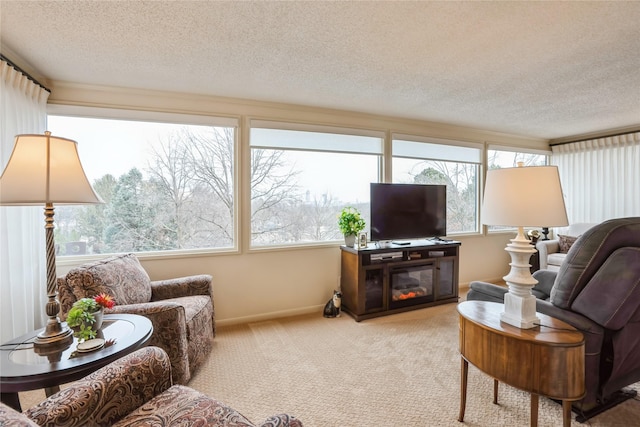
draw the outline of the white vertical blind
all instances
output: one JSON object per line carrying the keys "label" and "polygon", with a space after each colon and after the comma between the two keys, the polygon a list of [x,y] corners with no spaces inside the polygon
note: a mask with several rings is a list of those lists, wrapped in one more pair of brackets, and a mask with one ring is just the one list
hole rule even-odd
{"label": "white vertical blind", "polygon": [[[43,326],[46,320],[44,309],[46,301],[44,207],[12,207],[2,206],[0,213],[0,343]],[[16,134],[43,133],[46,129],[46,105],[49,93],[16,70],[4,61],[0,62],[0,170],[4,170],[12,151]]]}
{"label": "white vertical blind", "polygon": [[640,132],[553,146],[552,164],[558,165],[570,223],[577,223],[581,222],[594,223],[617,217],[640,216]]}

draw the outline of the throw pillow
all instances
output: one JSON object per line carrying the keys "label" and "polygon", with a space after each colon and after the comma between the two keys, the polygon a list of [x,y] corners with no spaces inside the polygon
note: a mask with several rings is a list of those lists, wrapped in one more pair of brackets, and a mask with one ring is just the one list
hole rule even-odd
{"label": "throw pillow", "polygon": [[76,298],[93,297],[103,292],[112,296],[118,305],[134,304],[147,302],[151,301],[151,286],[149,277],[134,254],[127,254],[115,256],[83,265],[70,270],[66,277],[67,282],[71,288]]}
{"label": "throw pillow", "polygon": [[562,235],[558,235],[559,241],[559,248],[561,253],[568,253],[569,250],[578,238],[579,236],[578,237]]}

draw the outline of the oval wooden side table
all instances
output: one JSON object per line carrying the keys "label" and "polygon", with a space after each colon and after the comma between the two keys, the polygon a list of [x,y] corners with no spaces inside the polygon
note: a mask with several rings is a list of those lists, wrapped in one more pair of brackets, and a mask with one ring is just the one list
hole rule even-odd
{"label": "oval wooden side table", "polygon": [[500,313],[505,309],[502,304],[483,301],[465,301],[458,305],[460,325],[461,381],[460,411],[458,421],[463,422],[466,402],[468,367],[469,362],[486,374],[494,378],[494,404],[498,401],[498,382],[503,382],[514,387],[531,393],[531,427],[537,426],[538,416],[538,396],[543,396],[562,401],[563,413],[563,427],[569,427],[571,423],[571,402],[582,398],[585,394],[584,339],[583,334],[569,324],[544,314],[536,313],[540,320],[540,325],[530,329],[521,329],[500,321]]}

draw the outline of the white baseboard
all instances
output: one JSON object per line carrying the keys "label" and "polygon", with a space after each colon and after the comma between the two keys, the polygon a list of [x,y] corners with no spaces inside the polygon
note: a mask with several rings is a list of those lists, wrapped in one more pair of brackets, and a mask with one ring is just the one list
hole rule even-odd
{"label": "white baseboard", "polygon": [[[324,304],[322,305],[311,306],[307,307],[259,314],[255,315],[216,320],[216,325],[221,327],[239,324],[245,324],[249,323],[276,319],[279,318],[318,313],[320,316],[324,308]],[[493,279],[481,279],[480,281],[491,283],[499,283],[503,282],[503,278],[495,278]],[[459,283],[459,290],[463,292],[468,291],[470,282]]]}
{"label": "white baseboard", "polygon": [[301,315],[318,313],[321,316],[324,308],[324,303],[323,305],[311,306],[302,308],[265,313],[255,315],[240,317],[226,319],[216,320],[216,326],[222,327],[232,325],[249,323],[275,319],[279,318],[296,316]]}

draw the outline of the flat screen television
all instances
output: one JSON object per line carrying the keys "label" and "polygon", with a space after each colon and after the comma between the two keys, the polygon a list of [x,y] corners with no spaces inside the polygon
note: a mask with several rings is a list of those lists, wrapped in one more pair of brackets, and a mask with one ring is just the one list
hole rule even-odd
{"label": "flat screen television", "polygon": [[370,223],[371,241],[377,241],[422,239],[426,238],[446,236],[446,185],[399,184],[379,183],[370,183],[370,202],[371,210]]}

